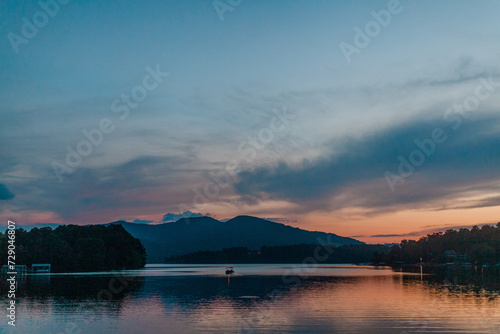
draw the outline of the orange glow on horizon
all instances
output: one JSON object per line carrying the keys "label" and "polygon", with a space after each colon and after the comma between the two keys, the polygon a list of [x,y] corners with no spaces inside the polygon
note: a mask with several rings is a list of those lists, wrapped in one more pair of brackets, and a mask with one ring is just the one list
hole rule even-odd
{"label": "orange glow on horizon", "polygon": [[[400,211],[392,213],[387,213],[372,217],[359,217],[351,219],[336,219],[334,214],[311,214],[303,217],[299,221],[303,223],[295,223],[290,225],[312,231],[322,231],[355,238],[366,243],[398,243],[404,239],[411,239],[416,240],[423,236],[436,231],[444,231],[447,229],[460,226],[467,227],[486,224],[495,224],[500,221],[499,207],[489,207],[469,209],[434,211],[414,210]],[[373,237],[375,235],[392,235],[392,234],[401,236]],[[415,231],[414,235],[406,235]]]}

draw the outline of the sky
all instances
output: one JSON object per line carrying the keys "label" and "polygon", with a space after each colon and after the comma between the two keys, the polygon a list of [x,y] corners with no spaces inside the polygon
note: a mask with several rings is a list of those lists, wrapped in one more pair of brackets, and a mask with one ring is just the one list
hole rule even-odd
{"label": "sky", "polygon": [[224,220],[242,214],[270,218],[300,228],[330,232],[372,243],[394,242],[453,227],[491,224],[500,221],[500,34],[500,3],[492,1],[264,1],[250,0],[148,1],[85,1],[69,0],[8,1],[0,3],[0,224],[6,225],[8,219],[24,224],[46,223],[77,224],[105,223],[121,219],[143,223],[161,223],[192,215],[208,215]]}

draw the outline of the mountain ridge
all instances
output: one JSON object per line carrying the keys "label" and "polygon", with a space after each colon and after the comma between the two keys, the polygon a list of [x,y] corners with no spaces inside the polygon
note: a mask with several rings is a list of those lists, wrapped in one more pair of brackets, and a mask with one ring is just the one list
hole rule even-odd
{"label": "mountain ridge", "polygon": [[235,247],[247,247],[251,249],[258,249],[263,246],[282,246],[300,244],[316,244],[325,243],[337,245],[352,244],[362,244],[364,243],[352,238],[340,236],[336,234],[317,231],[310,231],[256,217],[244,215],[240,215],[223,222],[208,216],[188,218],[182,218],[174,222],[153,225],[147,224],[137,224],[124,221],[117,221],[106,224],[120,224],[133,236],[139,239],[146,249],[148,255],[147,262],[152,263],[163,262],[166,257],[182,255],[198,251],[209,250],[215,251]]}

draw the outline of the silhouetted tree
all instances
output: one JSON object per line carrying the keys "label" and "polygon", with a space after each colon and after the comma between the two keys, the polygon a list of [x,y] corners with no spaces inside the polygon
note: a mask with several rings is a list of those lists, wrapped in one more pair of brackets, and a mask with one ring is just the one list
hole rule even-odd
{"label": "silhouetted tree", "polygon": [[[101,225],[82,226],[70,225],[62,225],[53,230],[49,227],[35,228],[28,232],[22,229],[16,230],[16,263],[28,265],[35,263],[51,263],[53,271],[81,271],[119,269],[132,269],[144,267],[146,260],[146,252],[140,241],[132,236],[120,225],[105,226]],[[7,258],[7,242],[5,234],[0,233],[0,263],[4,265]]]}
{"label": "silhouetted tree", "polygon": [[442,263],[448,260],[444,253],[448,251],[454,251],[460,258],[464,258],[471,262],[476,262],[479,264],[491,264],[500,262],[500,222],[495,226],[486,225],[481,228],[475,226],[471,229],[462,228],[458,231],[454,230],[448,230],[444,233],[438,233],[430,234],[421,238],[417,241],[409,240],[403,240],[401,243],[401,254],[396,256],[396,250],[391,249],[390,255],[400,259],[407,263],[418,263],[421,257],[426,262]]}

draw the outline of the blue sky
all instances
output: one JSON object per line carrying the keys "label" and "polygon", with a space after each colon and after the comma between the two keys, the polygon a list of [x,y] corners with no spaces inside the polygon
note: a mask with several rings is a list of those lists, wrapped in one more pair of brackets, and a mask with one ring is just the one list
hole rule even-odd
{"label": "blue sky", "polygon": [[[477,223],[490,223],[495,219],[488,210],[500,203],[498,189],[499,116],[499,86],[477,106],[456,130],[442,118],[455,103],[463,103],[484,80],[500,81],[499,59],[500,43],[499,3],[491,1],[355,1],[242,1],[220,18],[212,1],[68,1],[28,42],[13,48],[8,34],[22,36],[23,16],[31,22],[42,8],[36,1],[4,1],[0,8],[0,79],[1,117],[0,211],[4,217],[26,222],[101,223],[116,219],[160,221],[165,214],[177,215],[185,211],[209,213],[223,219],[239,213],[288,218],[299,227],[351,233],[368,226],[378,235],[391,227],[377,223],[392,214],[424,211],[445,225],[460,216],[479,217]],[[397,172],[400,155],[407,158],[415,148],[414,140],[428,138],[434,128],[445,128],[449,138],[393,193],[384,178],[385,171]],[[53,168],[54,161],[64,165],[68,146],[76,150],[77,144],[86,138],[81,131],[98,128],[102,119],[110,119],[115,127],[77,166],[59,180]],[[148,67],[170,73],[122,121],[111,107],[114,101],[143,83]],[[372,11],[379,12],[395,5],[399,10],[371,41],[347,62],[339,46],[342,42],[355,45],[355,27],[362,29],[373,19]],[[281,131],[272,132],[272,139],[249,157],[249,139],[268,129],[277,109],[294,115]],[[203,194],[205,185],[214,181],[210,173],[222,173],[232,159],[239,167],[227,185],[216,190],[218,194],[194,205],[195,188]],[[414,220],[403,227],[410,232],[422,226]]]}

